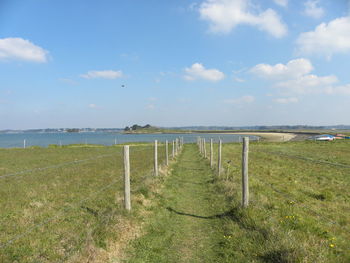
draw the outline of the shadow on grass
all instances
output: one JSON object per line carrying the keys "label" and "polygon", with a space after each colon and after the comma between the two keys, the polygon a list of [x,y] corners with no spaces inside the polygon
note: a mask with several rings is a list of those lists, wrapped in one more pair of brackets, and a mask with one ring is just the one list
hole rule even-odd
{"label": "shadow on grass", "polygon": [[261,256],[259,256],[260,260],[261,260],[266,263],[286,263],[297,262],[297,261],[293,255],[294,255],[295,251],[293,250],[283,249],[279,249],[281,250],[274,250],[267,253]]}
{"label": "shadow on grass", "polygon": [[[223,219],[230,220],[234,222],[242,229],[252,232],[256,233],[261,237],[256,239],[257,235],[252,235],[256,238],[253,238],[252,242],[265,242],[270,239],[272,234],[266,229],[258,226],[250,216],[243,209],[239,207],[235,207],[230,210],[223,213],[218,214],[210,216],[204,216],[198,215],[177,211],[170,207],[165,208],[171,212],[179,215],[192,217],[202,219],[208,220],[213,219]],[[296,251],[292,249],[288,249],[283,247],[279,247],[256,256],[259,262],[270,263],[285,263],[298,262],[296,255]]]}
{"label": "shadow on grass", "polygon": [[232,209],[223,213],[218,214],[210,216],[204,216],[187,213],[178,211],[170,207],[165,208],[171,212],[175,213],[179,215],[192,217],[202,219],[226,219],[234,221],[241,228],[250,231],[255,231],[259,233],[264,239],[268,239],[269,237],[269,231],[256,225],[256,223],[250,217],[246,215],[242,209],[238,207],[235,207]]}

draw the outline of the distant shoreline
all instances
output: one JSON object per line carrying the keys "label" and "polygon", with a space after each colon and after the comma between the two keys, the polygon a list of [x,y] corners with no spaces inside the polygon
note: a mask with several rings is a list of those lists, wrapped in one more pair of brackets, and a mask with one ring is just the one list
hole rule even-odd
{"label": "distant shoreline", "polygon": [[[195,131],[191,130],[193,131],[157,131],[153,132],[147,131],[142,131],[136,132],[138,131],[130,132],[125,132],[122,134],[131,134],[135,135],[140,134],[140,135],[149,134],[225,134],[246,135],[254,135],[262,138],[263,140],[271,142],[278,142],[289,141],[297,137],[299,135],[296,133],[291,132],[287,132],[255,131]],[[308,133],[304,133],[301,135],[305,135]]]}

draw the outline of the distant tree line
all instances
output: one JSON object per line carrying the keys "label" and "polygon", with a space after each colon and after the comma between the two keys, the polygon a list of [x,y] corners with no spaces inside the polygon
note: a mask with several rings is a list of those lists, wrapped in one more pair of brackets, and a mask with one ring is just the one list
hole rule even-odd
{"label": "distant tree line", "polygon": [[130,126],[126,126],[124,129],[124,131],[134,131],[142,129],[145,129],[152,128],[152,126],[148,124],[144,126],[140,126],[140,125],[135,124],[129,127]]}

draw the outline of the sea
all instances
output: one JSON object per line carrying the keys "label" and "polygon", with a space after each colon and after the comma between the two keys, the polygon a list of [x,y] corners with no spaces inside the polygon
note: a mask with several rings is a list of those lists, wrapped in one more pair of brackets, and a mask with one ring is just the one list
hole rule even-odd
{"label": "sea", "polygon": [[[240,142],[245,135],[233,134],[196,133],[162,134],[129,134],[105,132],[90,132],[68,133],[31,133],[25,132],[23,133],[0,133],[0,148],[24,148],[34,146],[46,147],[50,145],[59,145],[57,146],[75,144],[95,144],[109,146],[116,144],[120,144],[138,142],[153,142],[157,140],[164,143],[167,139],[170,142],[176,138],[183,137],[185,143],[194,143],[199,136],[206,139],[208,143],[212,139],[216,142],[220,139],[224,142]],[[250,135],[250,140],[257,140],[259,137]]]}

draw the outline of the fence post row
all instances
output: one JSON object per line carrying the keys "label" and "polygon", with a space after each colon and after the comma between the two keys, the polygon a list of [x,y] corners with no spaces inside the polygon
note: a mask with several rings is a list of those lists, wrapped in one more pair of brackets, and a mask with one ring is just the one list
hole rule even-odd
{"label": "fence post row", "polygon": [[213,139],[210,139],[210,167],[213,168]]}
{"label": "fence post row", "polygon": [[178,138],[176,138],[175,143],[175,154],[177,157],[178,153]]}
{"label": "fence post row", "polygon": [[175,142],[173,139],[172,144],[172,157],[174,160],[175,156]]}
{"label": "fence post row", "polygon": [[200,152],[200,139],[201,138],[197,137],[197,144],[199,152]]}
{"label": "fence post row", "polygon": [[169,164],[169,160],[168,147],[168,140],[166,140],[165,144],[166,158],[166,166],[170,165]]}
{"label": "fence post row", "polygon": [[131,210],[131,205],[130,186],[130,169],[129,150],[129,146],[127,145],[125,146],[124,147],[124,205],[126,210]]}
{"label": "fence post row", "polygon": [[157,143],[158,143],[157,140],[155,140],[154,145],[154,175],[157,176],[158,176],[158,153],[157,148],[158,150]]}
{"label": "fence post row", "polygon": [[220,138],[218,148],[218,159],[217,168],[218,176],[220,176],[221,172],[221,162],[222,158],[221,157],[222,145],[222,141]]}
{"label": "fence post row", "polygon": [[203,138],[200,139],[201,155],[202,154],[203,156],[204,152],[203,143]]}
{"label": "fence post row", "polygon": [[204,137],[203,139],[203,144],[204,154],[204,158],[207,158],[206,145],[206,141]]}
{"label": "fence post row", "polygon": [[249,144],[249,137],[244,137],[243,140],[242,160],[242,205],[243,207],[247,207],[249,203],[249,190],[248,171],[248,164]]}

